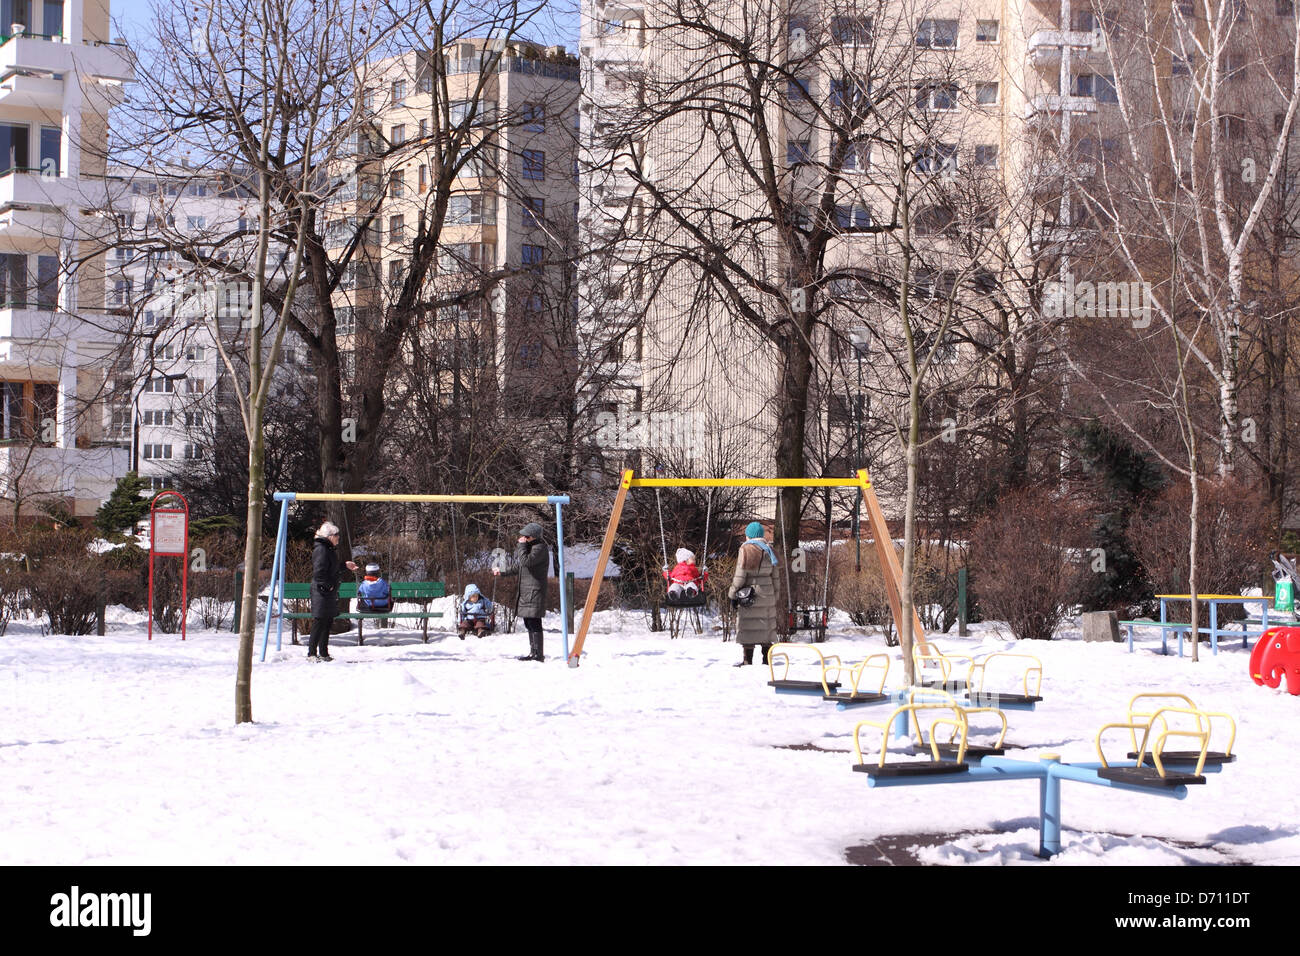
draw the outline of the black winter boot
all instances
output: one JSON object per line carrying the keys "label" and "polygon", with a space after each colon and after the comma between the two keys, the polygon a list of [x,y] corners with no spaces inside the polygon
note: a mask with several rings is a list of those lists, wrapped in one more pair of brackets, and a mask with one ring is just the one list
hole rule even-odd
{"label": "black winter boot", "polygon": [[530,641],[532,648],[532,659],[540,662],[544,662],[544,636],[539,633]]}
{"label": "black winter boot", "polygon": [[741,646],[743,655],[742,661],[733,666],[739,667],[753,664],[753,653],[754,645],[750,644],[746,644]]}

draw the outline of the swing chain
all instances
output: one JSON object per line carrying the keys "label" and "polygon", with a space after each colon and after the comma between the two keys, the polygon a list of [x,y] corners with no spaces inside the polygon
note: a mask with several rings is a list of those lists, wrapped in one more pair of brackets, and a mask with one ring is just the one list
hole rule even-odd
{"label": "swing chain", "polygon": [[655,492],[658,515],[659,528],[661,537],[661,545],[663,557],[663,566],[666,571],[669,566],[666,545],[666,540],[665,529],[662,510],[662,503],[660,489],[656,487]]}

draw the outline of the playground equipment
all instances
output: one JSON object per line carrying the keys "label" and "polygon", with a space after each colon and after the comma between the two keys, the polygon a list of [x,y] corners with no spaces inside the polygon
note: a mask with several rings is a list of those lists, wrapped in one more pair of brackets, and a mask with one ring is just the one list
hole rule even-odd
{"label": "playground equipment", "polygon": [[[1236,735],[1236,722],[1230,715],[1222,712],[1209,712],[1197,707],[1190,697],[1184,694],[1171,692],[1143,692],[1131,698],[1128,709],[1131,742],[1134,749],[1127,754],[1129,759],[1137,759],[1143,755],[1136,736],[1136,728],[1151,725],[1158,720],[1163,728],[1168,731],[1168,714],[1189,714],[1196,717],[1198,730],[1204,732],[1207,736],[1213,733],[1213,721],[1217,718],[1227,722],[1229,731],[1227,746],[1222,751],[1204,750],[1204,760],[1207,764],[1218,765],[1234,761],[1236,757],[1232,753]],[[1160,701],[1175,700],[1184,703],[1185,707],[1157,707],[1152,710],[1136,710],[1139,701]],[[1190,751],[1164,752],[1165,759],[1170,760],[1192,761],[1197,759],[1197,752]],[[1147,753],[1143,759],[1154,762],[1153,754]]]}
{"label": "playground equipment", "polygon": [[[945,653],[932,643],[926,651],[914,647],[915,672],[920,680],[920,686],[955,693],[966,693],[971,703],[978,706],[989,704],[1002,708],[1016,709],[1029,708],[1041,701],[1042,661],[1034,655],[999,651],[978,659],[971,656]],[[991,663],[1000,659],[1013,659],[1029,661],[1021,675],[1021,694],[988,689],[985,682]],[[964,663],[966,669],[965,678],[953,677]],[[927,673],[938,673],[938,679],[924,679]]]}
{"label": "playground equipment", "polygon": [[[713,494],[710,488],[706,502],[706,514],[701,557],[699,591],[692,597],[674,597],[672,590],[666,590],[664,598],[670,639],[676,639],[683,634],[687,626],[691,626],[696,634],[703,634],[701,610],[708,605],[708,596],[704,588],[709,587],[708,572],[708,547],[713,501]],[[655,496],[665,576],[668,572],[669,562],[666,540],[666,535],[660,491],[656,487]]]}
{"label": "playground equipment", "polygon": [[[1060,785],[1063,780],[1184,800],[1188,786],[1205,783],[1204,772],[1218,772],[1231,758],[1229,745],[1225,760],[1212,761],[1208,750],[1212,718],[1232,718],[1190,707],[1158,707],[1144,715],[1133,710],[1138,699],[1160,695],[1140,695],[1131,701],[1127,721],[1104,724],[1095,738],[1099,762],[1067,764],[1056,754],[1043,754],[1037,763],[994,755],[976,757],[967,745],[971,710],[955,703],[911,702],[897,710],[887,723],[861,721],[854,729],[857,762],[852,769],[867,774],[869,787],[930,785],[1032,779],[1040,780],[1039,857],[1048,858],[1060,852],[1061,810]],[[931,761],[891,763],[886,759],[888,728],[895,718],[931,710],[948,710],[953,716],[930,722]],[[1135,741],[1137,729],[1144,731],[1131,765],[1113,762],[1106,757],[1101,746],[1103,735],[1113,729],[1128,729]],[[864,725],[883,730],[880,759],[873,765],[867,764],[860,749],[859,732]],[[1174,736],[1190,737],[1201,744],[1197,751],[1166,752],[1165,741]],[[944,760],[934,735],[939,726],[949,727],[952,760]],[[1170,729],[1168,720],[1175,715],[1195,718],[1196,730]],[[1184,695],[1172,695],[1190,703]],[[1160,733],[1152,739],[1158,724]],[[1231,728],[1235,740],[1235,721]]]}
{"label": "playground equipment", "polygon": [[[827,655],[818,648],[811,645],[787,643],[778,643],[771,646],[768,654],[769,674],[770,678],[768,684],[775,689],[778,694],[833,694],[840,686],[839,681],[827,681],[827,671],[833,661],[838,674],[843,668],[843,664],[838,655]],[[810,653],[816,657],[820,667],[820,676],[818,680],[789,679],[792,653]],[[783,661],[784,667],[781,678],[776,678],[775,667],[778,660]]]}
{"label": "playground equipment", "polygon": [[[901,602],[901,568],[888,527],[866,470],[861,468],[855,478],[698,479],[670,479],[636,478],[631,470],[623,472],[615,499],[572,650],[568,655],[569,666],[577,668],[594,612],[599,590],[617,532],[618,524],[630,489],[634,487],[699,487],[710,488],[729,487],[774,488],[788,487],[857,488],[861,491],[896,627],[902,619]],[[912,631],[917,646],[926,649],[925,630],[914,610],[912,616]]]}
{"label": "playground equipment", "polygon": [[[541,496],[378,494],[315,493],[275,492],[273,498],[281,503],[264,630],[261,659],[265,661],[272,617],[276,618],[277,651],[281,650],[286,578],[286,563],[289,503],[295,501],[323,502],[327,501],[350,502],[425,503],[457,503],[554,505],[556,517],[556,546],[559,580],[565,581],[565,560],[563,518],[563,506],[571,501],[567,495]],[[569,649],[567,590],[561,585],[560,591],[562,632],[566,657]]]}
{"label": "playground equipment", "polygon": [[1249,672],[1255,684],[1277,688],[1285,677],[1287,691],[1294,696],[1300,696],[1300,627],[1274,627],[1266,631],[1253,649],[1249,664]]}

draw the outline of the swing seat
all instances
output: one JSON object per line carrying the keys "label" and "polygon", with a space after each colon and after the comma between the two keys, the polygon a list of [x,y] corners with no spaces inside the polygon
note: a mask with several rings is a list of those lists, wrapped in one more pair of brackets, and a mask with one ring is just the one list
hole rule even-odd
{"label": "swing seat", "polygon": [[[965,752],[965,757],[973,759],[979,759],[986,756],[1002,756],[1005,752],[1005,747],[995,746],[967,745]],[[934,744],[941,757],[954,758],[958,755],[959,744],[938,742]]]}
{"label": "swing seat", "polygon": [[[1188,751],[1163,751],[1161,755],[1162,762],[1167,765],[1172,764],[1190,764],[1195,765],[1200,758],[1200,750]],[[1236,761],[1236,755],[1213,751],[1207,751],[1205,755],[1205,766],[1221,765]],[[1148,751],[1144,756],[1143,764],[1154,768],[1154,756]],[[1138,755],[1131,751],[1127,754],[1129,759],[1136,760]]]}
{"label": "swing seat", "polygon": [[846,692],[840,693],[823,694],[823,700],[836,702],[843,705],[872,704],[880,703],[889,699],[889,695],[881,693],[862,691],[861,692],[851,693]]}
{"label": "swing seat", "polygon": [[665,606],[676,608],[695,608],[704,607],[707,603],[707,596],[702,589],[694,596],[685,596],[679,597],[670,592],[666,592],[665,597]]}
{"label": "swing seat", "polygon": [[1170,789],[1178,786],[1204,784],[1206,777],[1193,774],[1167,771],[1162,777],[1156,768],[1147,766],[1135,767],[1111,767],[1098,768],[1097,774],[1100,778],[1123,784],[1153,789]]}
{"label": "swing seat", "polygon": [[963,773],[969,769],[969,764],[944,761],[917,761],[902,763],[887,763],[883,766],[876,764],[855,764],[852,769],[857,772],[862,772],[874,777],[892,777],[949,775]]}

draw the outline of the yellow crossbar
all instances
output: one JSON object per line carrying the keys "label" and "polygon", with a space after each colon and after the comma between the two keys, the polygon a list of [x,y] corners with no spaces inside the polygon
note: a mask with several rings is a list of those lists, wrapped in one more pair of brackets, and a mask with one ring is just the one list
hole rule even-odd
{"label": "yellow crossbar", "polygon": [[543,495],[523,496],[449,495],[425,494],[364,494],[296,493],[294,501],[344,501],[367,502],[482,503],[549,504],[549,498]]}
{"label": "yellow crossbar", "polygon": [[[863,481],[856,477],[846,478],[778,478],[756,479],[690,479],[662,478],[632,478],[629,487],[736,487],[765,488],[788,487],[847,487],[858,488],[863,487]],[[866,480],[866,487],[870,487],[870,481]]]}

